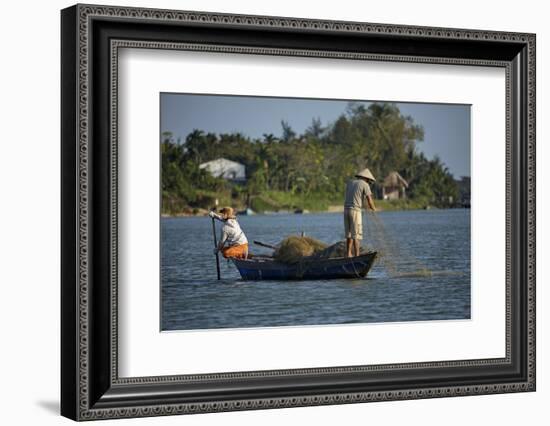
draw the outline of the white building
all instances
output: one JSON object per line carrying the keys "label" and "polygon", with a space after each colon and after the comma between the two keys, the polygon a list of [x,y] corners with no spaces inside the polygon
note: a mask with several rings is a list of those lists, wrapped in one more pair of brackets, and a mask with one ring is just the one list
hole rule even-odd
{"label": "white building", "polygon": [[246,181],[245,167],[243,164],[223,158],[219,158],[214,160],[200,164],[199,167],[201,169],[205,169],[210,172],[214,176],[223,178],[228,180],[237,181]]}

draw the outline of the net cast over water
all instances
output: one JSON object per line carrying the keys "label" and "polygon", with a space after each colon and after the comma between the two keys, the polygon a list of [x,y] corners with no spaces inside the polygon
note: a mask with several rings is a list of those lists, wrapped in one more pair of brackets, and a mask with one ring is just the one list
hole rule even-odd
{"label": "net cast over water", "polygon": [[[378,262],[392,278],[421,277],[431,277],[436,275],[461,274],[456,271],[432,270],[415,256],[410,253],[399,244],[391,232],[387,231],[383,221],[377,213],[369,210],[367,223],[369,244],[360,248],[362,253],[367,253],[369,247],[378,253]],[[309,236],[290,235],[284,238],[276,247],[273,253],[273,259],[286,264],[296,264],[307,258],[327,259],[332,258],[346,257],[346,241],[340,241],[330,245]]]}
{"label": "net cast over water", "polygon": [[[367,218],[366,222],[367,232],[367,237],[370,245],[378,251],[378,262],[392,278],[423,277],[430,277],[444,275],[462,275],[462,272],[447,270],[433,270],[404,248],[386,228],[382,219],[377,213],[371,210],[367,210]],[[421,250],[421,246],[417,249]]]}
{"label": "net cast over water", "polygon": [[[434,271],[405,250],[386,229],[382,220],[375,212],[370,212],[369,219],[373,222],[369,227],[369,246],[373,250],[368,250],[366,246],[361,247],[361,255],[375,250],[378,254],[378,262],[392,278],[413,278],[432,277],[436,275],[461,274],[456,271]],[[340,241],[330,245],[309,236],[289,235],[274,247],[273,257],[276,261],[286,264],[297,264],[309,259],[324,259],[345,258],[347,253],[345,241]]]}

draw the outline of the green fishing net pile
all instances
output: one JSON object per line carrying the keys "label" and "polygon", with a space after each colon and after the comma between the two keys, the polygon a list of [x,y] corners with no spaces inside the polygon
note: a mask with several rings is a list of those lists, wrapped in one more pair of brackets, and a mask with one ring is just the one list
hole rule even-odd
{"label": "green fishing net pile", "polygon": [[[277,261],[288,264],[297,263],[306,257],[310,258],[323,259],[346,257],[346,245],[344,241],[338,242],[330,246],[314,238],[303,236],[297,236],[293,235],[286,238],[278,244],[273,256]],[[367,249],[361,249],[362,253]]]}
{"label": "green fishing net pile", "polygon": [[327,247],[327,245],[313,238],[305,236],[298,236],[292,235],[282,240],[279,244],[273,255],[276,260],[283,263],[298,263],[302,258],[311,256],[321,251]]}

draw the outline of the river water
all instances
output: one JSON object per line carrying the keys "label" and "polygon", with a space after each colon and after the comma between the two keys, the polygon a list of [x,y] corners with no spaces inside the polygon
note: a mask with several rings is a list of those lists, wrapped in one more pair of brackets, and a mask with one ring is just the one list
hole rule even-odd
{"label": "river water", "polygon": [[[384,212],[377,213],[389,240],[399,247],[399,253],[390,253],[393,267],[408,273],[401,276],[383,266],[382,260],[375,264],[365,279],[302,281],[243,281],[233,264],[221,258],[221,281],[217,280],[211,219],[206,217],[162,218],[161,223],[161,326],[162,330],[179,330],[312,325],[330,324],[469,319],[471,310],[470,297],[470,209]],[[306,234],[329,244],[342,240],[344,235],[342,213],[290,214],[240,216],[239,221],[250,242],[254,240],[275,244],[288,234]],[[367,214],[364,219],[366,245],[373,249],[380,249],[372,239],[376,223]],[[431,270],[432,274],[409,274],[413,267]],[[258,254],[271,251],[251,244],[250,251]],[[218,234],[220,224],[216,221]]]}

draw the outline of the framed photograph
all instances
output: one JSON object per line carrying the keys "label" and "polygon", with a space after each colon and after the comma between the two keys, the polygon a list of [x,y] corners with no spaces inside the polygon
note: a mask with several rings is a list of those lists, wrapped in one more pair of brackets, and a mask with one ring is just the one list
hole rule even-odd
{"label": "framed photograph", "polygon": [[77,5],[61,11],[62,85],[62,306],[61,414],[75,420],[86,420],[535,391],[535,34],[487,31],[85,5]]}

